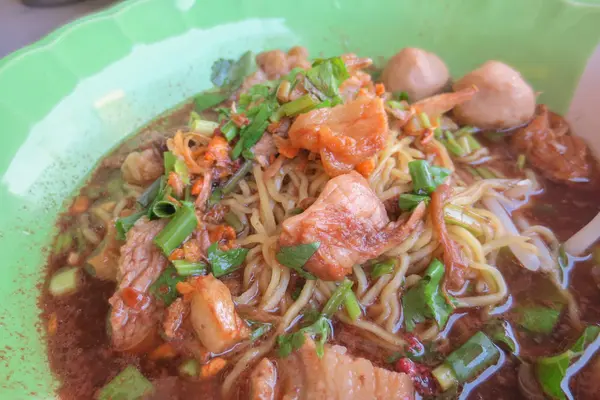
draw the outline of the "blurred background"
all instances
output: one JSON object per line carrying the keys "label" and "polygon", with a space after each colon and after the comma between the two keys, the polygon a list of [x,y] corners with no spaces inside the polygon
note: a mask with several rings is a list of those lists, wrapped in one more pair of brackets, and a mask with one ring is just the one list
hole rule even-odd
{"label": "blurred background", "polygon": [[12,0],[0,0],[0,58],[18,49],[39,39],[56,28],[72,20],[103,8],[117,1],[115,0]]}

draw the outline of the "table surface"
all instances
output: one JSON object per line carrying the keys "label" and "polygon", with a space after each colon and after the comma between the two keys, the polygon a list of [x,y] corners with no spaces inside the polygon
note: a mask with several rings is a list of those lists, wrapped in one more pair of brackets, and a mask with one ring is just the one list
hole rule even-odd
{"label": "table surface", "polygon": [[41,38],[53,30],[79,17],[101,9],[115,2],[115,0],[88,0],[78,3],[66,6],[47,8],[31,8],[24,5],[18,0],[0,0],[0,58],[16,50]]}

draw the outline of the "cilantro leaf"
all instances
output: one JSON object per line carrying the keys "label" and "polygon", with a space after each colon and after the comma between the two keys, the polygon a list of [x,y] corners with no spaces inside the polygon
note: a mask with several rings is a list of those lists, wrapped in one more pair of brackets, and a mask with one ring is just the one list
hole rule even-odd
{"label": "cilantro leaf", "polygon": [[276,255],[276,260],[281,264],[295,270],[299,275],[309,280],[316,280],[315,276],[306,271],[302,268],[311,257],[316,253],[320,246],[320,242],[314,242],[312,243],[281,247]]}
{"label": "cilantro leaf", "polygon": [[509,322],[502,320],[498,319],[494,319],[486,323],[483,330],[490,338],[493,341],[498,345],[506,347],[513,353],[516,353],[517,349],[517,343],[511,326]]}
{"label": "cilantro leaf", "polygon": [[557,399],[567,399],[562,389],[562,384],[566,376],[566,372],[572,360],[577,357],[582,355],[586,348],[593,342],[597,340],[600,334],[600,327],[596,326],[588,326],[580,337],[570,349],[560,354],[554,356],[538,359],[535,364],[535,370],[536,376],[544,392],[552,398]]}
{"label": "cilantro leaf", "polygon": [[320,359],[324,354],[324,346],[332,332],[329,319],[322,315],[321,314],[314,323],[301,329],[296,332],[278,336],[277,339],[279,357],[284,358],[290,355],[294,351],[300,349],[305,342],[306,336],[311,337],[315,342],[315,346],[317,355]]}
{"label": "cilantro leaf", "polygon": [[178,296],[178,293],[176,289],[176,284],[179,282],[185,281],[187,277],[179,275],[175,267],[169,266],[163,272],[154,283],[150,286],[149,291],[156,298],[163,302],[167,306],[171,304]]}
{"label": "cilantro leaf", "polygon": [[244,261],[249,250],[244,248],[236,248],[225,251],[219,249],[217,241],[207,249],[207,257],[212,269],[213,276],[217,277],[223,276],[235,271]]}
{"label": "cilantro leaf", "polygon": [[349,74],[343,61],[339,56],[327,59],[321,59],[317,60],[313,63],[312,68],[306,71],[306,77],[312,86],[317,90],[312,93],[324,101],[330,98],[333,106],[343,102],[339,92],[339,87],[342,82],[349,78]]}
{"label": "cilantro leaf", "polygon": [[441,292],[440,287],[440,283],[445,272],[445,267],[439,260],[434,259],[426,270],[425,274],[415,287],[408,290],[402,299],[406,329],[409,332],[413,331],[416,325],[428,319],[434,319],[438,325],[440,329],[443,329],[453,309],[452,305],[448,304]]}
{"label": "cilantro leaf", "polygon": [[211,80],[216,87],[207,91],[202,92],[194,98],[197,113],[213,107],[228,99],[241,85],[245,77],[253,71],[254,67],[254,58],[252,53],[248,51],[241,56],[237,61],[220,59],[215,62],[212,67]]}

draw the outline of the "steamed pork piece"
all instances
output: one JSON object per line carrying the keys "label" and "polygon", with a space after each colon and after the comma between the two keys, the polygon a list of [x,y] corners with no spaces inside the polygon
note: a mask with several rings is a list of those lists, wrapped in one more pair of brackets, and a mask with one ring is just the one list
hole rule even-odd
{"label": "steamed pork piece", "polygon": [[448,69],[443,61],[436,54],[417,48],[404,48],[390,59],[387,64],[382,73],[382,80],[387,90],[391,92],[406,91],[411,101],[417,101],[441,92],[448,82],[450,77]]}
{"label": "steamed pork piece", "polygon": [[325,346],[324,356],[320,359],[316,354],[314,342],[307,340],[303,347],[286,358],[278,361],[278,371],[273,368],[266,368],[265,360],[260,362],[251,376],[251,388],[263,388],[253,392],[252,400],[272,399],[274,397],[259,396],[269,392],[270,383],[278,379],[278,389],[284,398],[292,398],[300,400],[325,400],[333,399],[356,400],[407,400],[414,399],[414,388],[410,378],[407,374],[392,372],[375,366],[368,360],[361,358],[355,358],[347,354],[347,348],[340,346]]}
{"label": "steamed pork piece", "polygon": [[512,136],[511,144],[516,151],[525,154],[527,160],[545,177],[559,183],[577,183],[589,181],[592,171],[587,146],[583,140],[569,133],[569,126],[563,118],[547,109],[546,105],[540,105],[537,109],[536,116],[528,125],[517,130]]}
{"label": "steamed pork piece", "polygon": [[121,247],[121,255],[119,261],[119,269],[117,273],[118,291],[108,300],[112,306],[110,320],[112,341],[115,348],[120,351],[140,351],[145,350],[145,342],[150,342],[157,330],[157,326],[160,320],[160,310],[154,299],[148,292],[149,287],[160,275],[167,266],[168,261],[154,244],[153,240],[166,224],[165,220],[150,221],[142,217],[127,234],[126,244]]}
{"label": "steamed pork piece", "polygon": [[424,211],[424,205],[417,208],[406,223],[399,221],[390,223],[384,205],[361,175],[353,171],[330,180],[317,200],[306,211],[283,222],[283,230],[278,242],[282,247],[317,242],[321,242],[318,251],[309,259],[304,268],[323,280],[339,280],[352,271],[353,266],[378,256],[390,248],[402,242],[419,224]]}
{"label": "steamed pork piece", "polygon": [[144,186],[150,184],[164,173],[164,168],[162,156],[155,148],[150,148],[142,151],[136,151],[129,154],[126,158],[121,167],[122,174],[125,181],[131,184]]}
{"label": "steamed pork piece", "polygon": [[465,88],[475,86],[479,89],[478,93],[469,101],[457,106],[454,110],[454,115],[459,124],[475,126],[484,129],[504,129],[519,126],[529,121],[533,116],[535,111],[536,97],[532,88],[521,76],[519,72],[507,65],[498,61],[488,61],[479,68],[469,73],[456,82],[453,86],[454,91],[458,91]]}
{"label": "steamed pork piece", "polygon": [[353,170],[356,165],[368,159],[384,147],[388,136],[388,122],[382,98],[359,97],[355,100],[332,108],[320,108],[298,116],[290,128],[289,135],[292,146],[309,150],[320,154],[323,165],[327,173],[331,176],[336,176]]}
{"label": "steamed pork piece", "polygon": [[230,291],[223,282],[215,278],[211,275],[196,278],[193,283],[195,290],[192,295],[191,304],[191,321],[197,336],[205,347],[212,353],[220,353],[230,348],[239,341],[248,338],[250,330],[246,324],[239,316],[236,311]]}

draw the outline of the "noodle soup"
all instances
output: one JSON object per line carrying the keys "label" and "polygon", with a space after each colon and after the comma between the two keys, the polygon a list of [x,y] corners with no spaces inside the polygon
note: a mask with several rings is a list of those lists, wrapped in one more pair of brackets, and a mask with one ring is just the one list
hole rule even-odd
{"label": "noodle soup", "polygon": [[180,399],[379,398],[565,398],[592,399],[600,390],[593,378],[600,370],[600,359],[595,355],[600,331],[600,267],[593,256],[596,243],[568,240],[600,211],[596,166],[585,144],[571,133],[563,118],[535,102],[534,91],[513,68],[493,60],[450,84],[449,70],[436,55],[419,49],[403,49],[379,72],[369,59],[350,54],[310,62],[303,47],[214,62],[212,81],[216,87],[141,132],[105,158],[58,222],[60,230],[48,263],[48,281],[40,300],[47,331],[50,365],[61,381],[60,396],[66,399]]}

